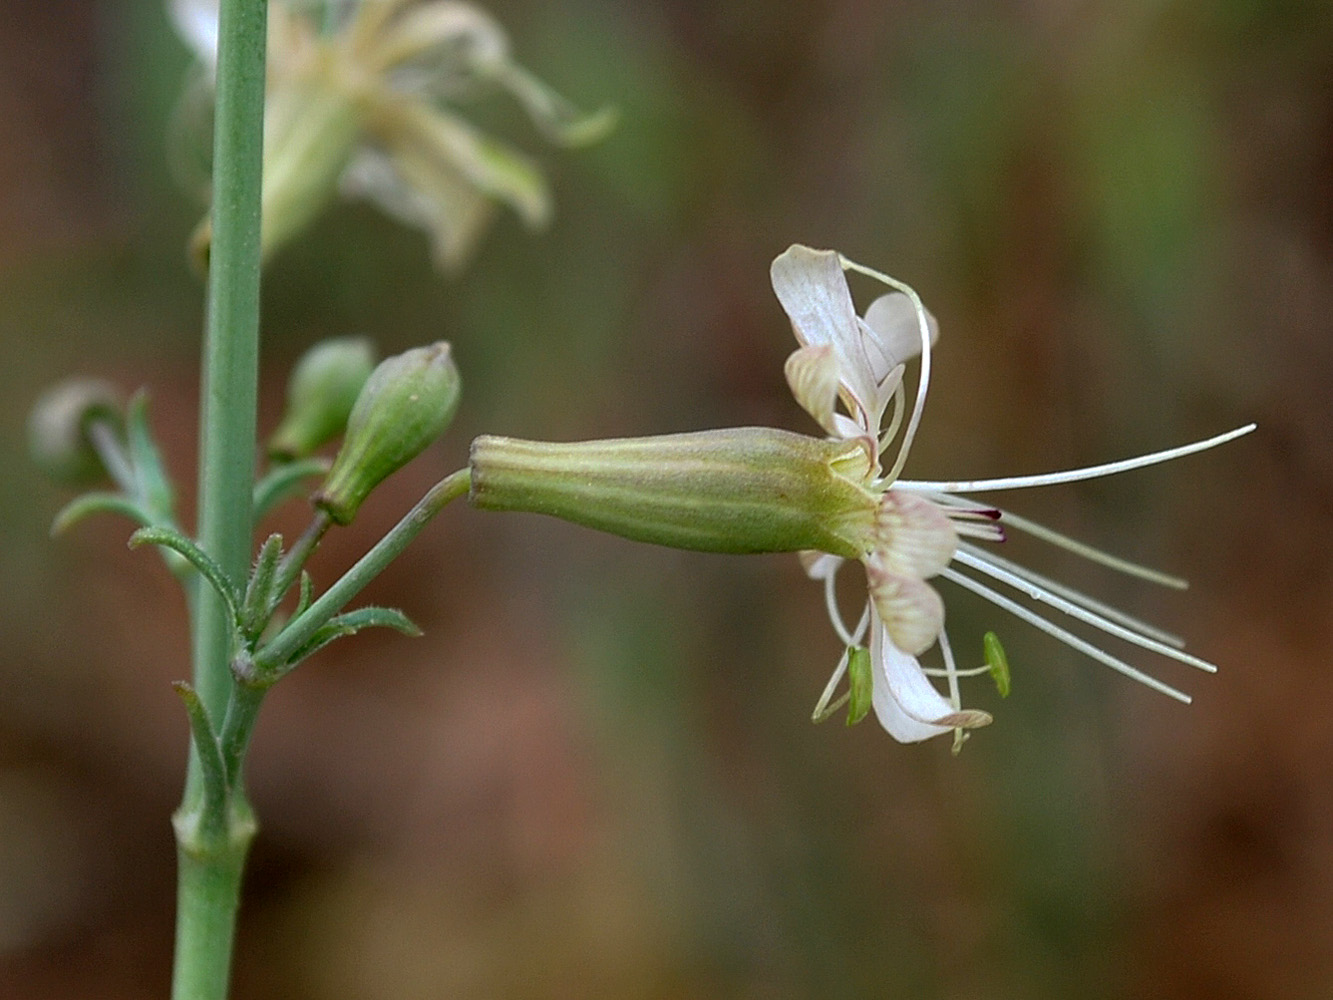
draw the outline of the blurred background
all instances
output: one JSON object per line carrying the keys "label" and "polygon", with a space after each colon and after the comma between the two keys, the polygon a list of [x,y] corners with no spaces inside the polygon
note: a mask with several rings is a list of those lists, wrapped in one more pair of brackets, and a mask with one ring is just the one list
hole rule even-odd
{"label": "blurred background", "polygon": [[[913,283],[942,322],[936,379],[909,475],[943,479],[1047,471],[1163,448],[1255,420],[1260,431],[1217,452],[1110,480],[1005,496],[1011,507],[1086,540],[1190,578],[1190,592],[1160,591],[1034,544],[1016,550],[1024,562],[1182,634],[1222,671],[1212,678],[1145,654],[1130,659],[1196,696],[1185,709],[946,587],[954,648],[975,661],[985,628],[1002,635],[1015,673],[1004,704],[983,679],[964,698],[997,718],[953,759],[946,739],[900,747],[875,726],[807,721],[840,648],[794,557],[725,557],[652,549],[540,518],[450,508],[367,593],[414,616],[426,638],[365,634],[319,654],[269,698],[251,757],[252,796],[261,819],[239,933],[236,998],[1122,998],[1309,998],[1333,996],[1333,692],[1330,566],[1333,502],[1333,6],[1318,0],[647,2],[495,0],[519,60],[583,107],[618,105],[620,127],[595,149],[547,150],[501,97],[478,112],[546,165],[558,205],[553,225],[535,238],[502,212],[467,271],[446,279],[432,270],[424,238],[363,205],[340,203],[265,272],[262,427],[273,427],[289,365],[316,338],[368,332],[386,353],[447,337],[465,376],[465,405],[446,439],[373,495],[354,528],[333,535],[311,568],[327,584],[486,432],[561,440],[762,424],[814,431],[785,388],[780,368],[794,341],[768,284],[768,262],[792,241],[831,247]],[[184,606],[158,559],[125,550],[126,523],[97,518],[52,542],[46,527],[68,495],[42,481],[24,457],[22,421],[40,387],[73,372],[151,388],[156,426],[191,511],[201,288],[183,246],[201,211],[167,171],[167,124],[189,64],[158,3],[6,3],[0,81],[0,486],[0,994],[14,999],[166,996],[174,902],[171,813],[179,796],[187,730],[169,681],[188,674]],[[295,503],[269,529],[298,532],[307,515]]]}

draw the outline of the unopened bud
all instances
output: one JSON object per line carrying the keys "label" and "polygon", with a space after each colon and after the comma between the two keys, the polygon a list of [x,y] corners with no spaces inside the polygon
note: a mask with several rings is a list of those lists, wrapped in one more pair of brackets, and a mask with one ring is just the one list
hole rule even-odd
{"label": "unopened bud", "polygon": [[269,441],[268,450],[271,457],[288,461],[307,456],[343,432],[358,396],[374,368],[374,351],[369,339],[358,337],[325,340],[307,351],[297,363],[288,382],[286,409],[281,423]]}
{"label": "unopened bud", "polygon": [[412,459],[443,433],[457,409],[460,393],[460,378],[448,343],[441,341],[429,346],[413,349],[379,363],[366,382],[349,417],[343,445],[324,484],[312,501],[340,524],[350,523],[363,500],[381,481]]}
{"label": "unopened bud", "polygon": [[28,419],[28,445],[33,460],[53,481],[72,486],[85,485],[105,476],[106,470],[90,436],[92,425],[100,420],[118,428],[122,423],[123,400],[115,386],[101,379],[74,378],[59,383],[46,390],[34,404]]}
{"label": "unopened bud", "polygon": [[860,557],[874,545],[877,496],[864,488],[865,451],[853,443],[818,439],[770,428],[734,428],[655,437],[570,443],[540,443],[493,436],[477,437],[471,448],[471,503],[482,509],[544,513],[627,538],[687,549],[732,553],[817,550],[852,558]]}

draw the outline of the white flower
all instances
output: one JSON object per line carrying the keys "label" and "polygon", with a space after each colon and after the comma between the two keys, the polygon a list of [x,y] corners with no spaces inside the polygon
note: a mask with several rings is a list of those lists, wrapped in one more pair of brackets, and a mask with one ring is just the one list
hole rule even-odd
{"label": "white flower", "polygon": [[[511,60],[506,33],[481,9],[456,0],[274,0],[269,4],[268,91],[266,100],[263,246],[266,255],[304,227],[325,205],[335,190],[372,201],[395,218],[427,231],[439,266],[452,269],[464,261],[498,201],[510,205],[530,227],[545,224],[551,212],[549,193],[538,167],[519,152],[474,128],[452,109],[488,87],[508,91],[550,141],[569,146],[593,142],[607,131],[615,117],[608,109],[587,117]],[[218,0],[170,0],[170,13],[183,40],[193,49],[210,81],[216,68]],[[206,255],[210,235],[205,224],[195,238],[195,251]]]}
{"label": "white flower", "polygon": [[[848,648],[815,709],[816,719],[827,717],[846,697],[829,707],[830,700],[848,665],[851,651],[869,641],[873,708],[882,726],[899,741],[912,742],[954,731],[959,742],[967,730],[990,723],[988,713],[961,708],[958,678],[988,670],[958,670],[944,628],[944,603],[928,580],[939,576],[979,595],[1103,663],[1185,703],[1188,696],[1143,673],[975,578],[982,575],[1104,632],[1204,670],[1215,671],[1214,665],[1183,652],[1180,640],[978,547],[969,540],[1003,542],[1005,527],[1029,533],[1117,569],[1164,585],[1183,587],[1185,582],[1110,556],[1000,509],[959,495],[1088,479],[1166,461],[1222,444],[1254,429],[1252,424],[1201,442],[1106,465],[1045,475],[965,482],[922,482],[899,478],[922,415],[930,378],[931,349],[938,326],[910,287],[830,252],[794,245],[777,258],[771,268],[772,284],[801,346],[789,357],[784,371],[797,401],[830,436],[861,444],[870,463],[865,485],[880,495],[875,546],[862,556],[869,598],[856,628],[848,629],[839,612],[833,584],[843,559],[823,553],[802,554],[807,573],[822,582],[833,627]],[[895,290],[873,301],[862,317],[856,313],[844,271],[864,273]],[[919,355],[921,368],[913,406],[904,428],[904,364]],[[944,669],[927,671],[916,658],[938,643]],[[882,466],[882,454],[902,430],[897,453],[887,473]],[[947,679],[947,698],[928,680],[932,672]]]}

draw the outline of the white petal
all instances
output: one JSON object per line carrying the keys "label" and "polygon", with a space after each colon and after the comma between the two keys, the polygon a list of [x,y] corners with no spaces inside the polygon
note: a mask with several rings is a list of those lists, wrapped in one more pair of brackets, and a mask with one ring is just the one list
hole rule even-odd
{"label": "white petal", "polygon": [[913,655],[918,655],[933,645],[943,625],[945,612],[942,599],[933,587],[916,577],[897,575],[886,569],[873,555],[865,564],[871,600],[891,638],[898,647]]}
{"label": "white petal", "polygon": [[884,729],[899,742],[916,742],[946,733],[955,728],[973,728],[988,724],[992,719],[987,713],[971,710],[956,710],[931,684],[922,671],[916,658],[903,652],[893,644],[881,623],[876,621],[872,623],[870,648],[873,674],[872,700],[876,715]]}
{"label": "white petal", "polygon": [[802,345],[831,344],[838,361],[840,379],[855,403],[868,413],[873,407],[876,391],[876,380],[865,359],[860,326],[838,255],[835,251],[818,251],[799,245],[794,245],[774,260],[771,266],[771,278],[773,289],[790,320],[797,339]]}
{"label": "white petal", "polygon": [[941,508],[919,494],[889,489],[882,498],[876,516],[876,554],[880,564],[891,573],[919,578],[928,578],[941,572],[951,561],[958,546],[957,532],[953,524]]}
{"label": "white petal", "polygon": [[461,175],[481,193],[505,202],[515,209],[529,226],[540,227],[549,220],[551,205],[545,181],[537,167],[525,157],[453,115],[418,101],[402,103],[386,140],[391,156],[398,157],[400,150],[436,164],[452,177]]}
{"label": "white petal", "polygon": [[409,225],[424,229],[430,238],[436,265],[443,271],[455,270],[465,261],[490,215],[492,204],[461,176],[406,150],[397,150],[393,158],[372,150],[361,150],[341,177],[342,192],[349,197],[362,197],[372,201],[388,214]]}
{"label": "white petal", "polygon": [[171,0],[169,11],[177,32],[201,62],[210,67],[215,67],[217,58],[219,0]]}
{"label": "white petal", "polygon": [[[877,298],[866,311],[863,321],[872,333],[873,348],[868,348],[872,363],[876,363],[884,374],[893,368],[921,354],[922,345],[917,312],[909,297],[896,291]],[[927,311],[927,325],[932,346],[937,341],[939,332],[936,319]]]}
{"label": "white petal", "polygon": [[838,364],[830,344],[812,344],[799,348],[789,356],[784,365],[784,375],[798,404],[810,414],[823,429],[831,434],[839,434],[834,416],[839,387]]}
{"label": "white petal", "polygon": [[487,14],[472,5],[451,0],[435,0],[412,8],[391,22],[378,40],[371,57],[379,67],[390,69],[414,60],[449,61],[454,72],[498,65],[508,57],[508,42],[502,27]]}

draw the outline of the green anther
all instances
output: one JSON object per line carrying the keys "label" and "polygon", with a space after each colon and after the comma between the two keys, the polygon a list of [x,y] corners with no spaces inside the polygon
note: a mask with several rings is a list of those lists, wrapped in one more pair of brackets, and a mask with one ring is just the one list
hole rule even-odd
{"label": "green anther", "polygon": [[848,659],[847,674],[849,686],[848,712],[846,722],[848,727],[855,725],[864,719],[873,706],[873,697],[872,664],[869,650],[859,645],[848,649]]}
{"label": "green anther", "polygon": [[1005,651],[996,633],[988,631],[983,637],[983,645],[985,661],[987,665],[989,674],[993,680],[999,693],[1002,698],[1007,698],[1011,689],[1011,682],[1010,671]]}

